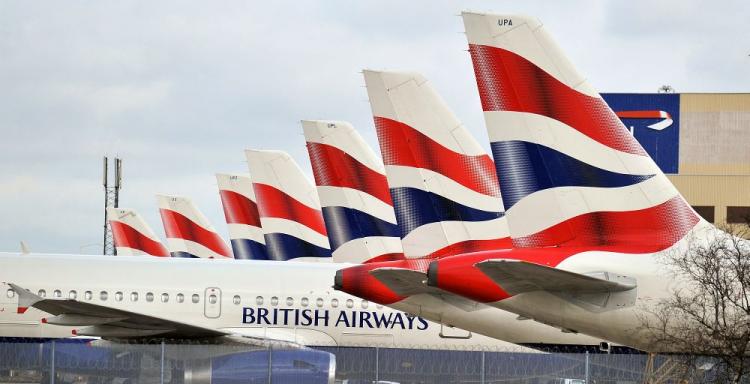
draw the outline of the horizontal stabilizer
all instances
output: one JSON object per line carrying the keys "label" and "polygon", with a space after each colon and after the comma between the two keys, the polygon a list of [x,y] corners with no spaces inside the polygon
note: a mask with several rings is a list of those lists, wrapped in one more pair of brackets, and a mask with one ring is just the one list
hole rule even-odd
{"label": "horizontal stabilizer", "polygon": [[427,286],[426,283],[427,275],[422,272],[410,269],[402,268],[385,267],[374,269],[369,273],[384,284],[395,293],[402,296],[409,296],[424,293],[435,293],[440,290]]}
{"label": "horizontal stabilizer", "polygon": [[619,292],[626,291],[636,288],[635,280],[628,277],[607,272],[598,272],[590,274],[581,274],[518,260],[497,259],[477,263],[476,267],[498,284],[508,293],[514,295],[526,292],[537,291],[544,291],[568,294],[585,294]]}

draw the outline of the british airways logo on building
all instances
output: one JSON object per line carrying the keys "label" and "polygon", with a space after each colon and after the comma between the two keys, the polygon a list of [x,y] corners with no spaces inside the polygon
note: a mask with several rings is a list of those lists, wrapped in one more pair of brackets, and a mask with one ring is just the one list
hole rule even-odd
{"label": "british airways logo on building", "polygon": [[680,95],[663,93],[655,94],[626,94],[615,93],[601,95],[631,133],[661,169],[664,173],[679,173],[679,133]]}
{"label": "british airways logo on building", "polygon": [[373,311],[358,311],[354,310],[342,311],[332,317],[332,310],[280,308],[243,307],[242,323],[252,325],[291,326],[307,326],[326,327],[330,326],[348,328],[390,329],[413,330],[426,330],[429,326],[428,322],[420,317],[415,317],[399,312],[386,313]]}

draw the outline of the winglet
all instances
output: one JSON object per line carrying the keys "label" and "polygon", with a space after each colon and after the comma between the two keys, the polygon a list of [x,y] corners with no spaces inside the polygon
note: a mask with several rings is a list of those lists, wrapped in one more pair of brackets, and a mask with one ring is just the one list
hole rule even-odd
{"label": "winglet", "polygon": [[17,314],[23,314],[31,307],[36,303],[44,299],[43,298],[15,284],[11,283],[6,283],[19,295],[19,302],[17,310]]}

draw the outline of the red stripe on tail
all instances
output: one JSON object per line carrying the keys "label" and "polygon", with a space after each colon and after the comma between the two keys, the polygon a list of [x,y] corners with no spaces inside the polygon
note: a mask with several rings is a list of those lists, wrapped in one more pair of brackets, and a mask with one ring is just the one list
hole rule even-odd
{"label": "red stripe on tail", "polygon": [[231,258],[232,254],[223,239],[217,234],[204,228],[181,214],[171,210],[165,209],[160,209],[160,213],[163,221],[166,233],[168,238],[173,238],[189,240],[202,245],[222,256]]}
{"label": "red stripe on tail", "polygon": [[647,253],[656,252],[670,247],[686,235],[698,222],[699,218],[692,209],[679,195],[657,206],[639,210],[618,212],[593,212],[574,217],[532,235],[513,239],[514,246],[520,248],[557,246],[599,249],[603,247],[614,248],[613,251],[628,253]]}
{"label": "red stripe on tail", "polygon": [[487,155],[471,156],[455,152],[438,143],[429,137],[415,129],[403,123],[386,118],[375,116],[375,123],[385,165],[396,165],[427,169],[445,176],[470,189],[483,194],[496,197],[500,196],[499,186],[493,160]]}
{"label": "red stripe on tail", "polygon": [[116,247],[125,247],[140,250],[150,255],[166,257],[169,256],[169,252],[160,242],[153,240],[127,224],[117,221],[110,221],[110,227],[111,227]]}
{"label": "red stripe on tail", "polygon": [[254,190],[259,203],[258,208],[261,217],[268,217],[285,219],[299,223],[327,237],[326,230],[321,211],[310,207],[302,203],[285,193],[271,186],[260,183],[254,183]]}
{"label": "red stripe on tail", "polygon": [[469,50],[472,58],[482,105],[484,111],[511,111],[532,113],[545,116],[562,122],[600,143],[617,150],[638,155],[646,155],[646,153],[604,101],[600,98],[588,96],[571,88],[526,59],[512,52],[500,48],[470,44]]}
{"label": "red stripe on tail", "polygon": [[220,194],[227,224],[243,224],[257,227],[261,227],[259,213],[256,203],[244,196],[236,192],[228,190],[220,190]]}
{"label": "red stripe on tail", "polygon": [[371,169],[340,149],[329,145],[308,141],[307,146],[317,186],[345,187],[365,192],[392,206],[392,202],[385,175]]}

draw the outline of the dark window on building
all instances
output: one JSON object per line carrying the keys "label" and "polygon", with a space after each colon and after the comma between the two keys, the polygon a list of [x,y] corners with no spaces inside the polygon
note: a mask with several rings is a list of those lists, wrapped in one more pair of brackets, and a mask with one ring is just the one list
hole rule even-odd
{"label": "dark window on building", "polygon": [[727,223],[750,223],[750,207],[727,206]]}
{"label": "dark window on building", "polygon": [[711,223],[714,223],[715,219],[715,207],[713,206],[693,206],[693,208],[702,218]]}

